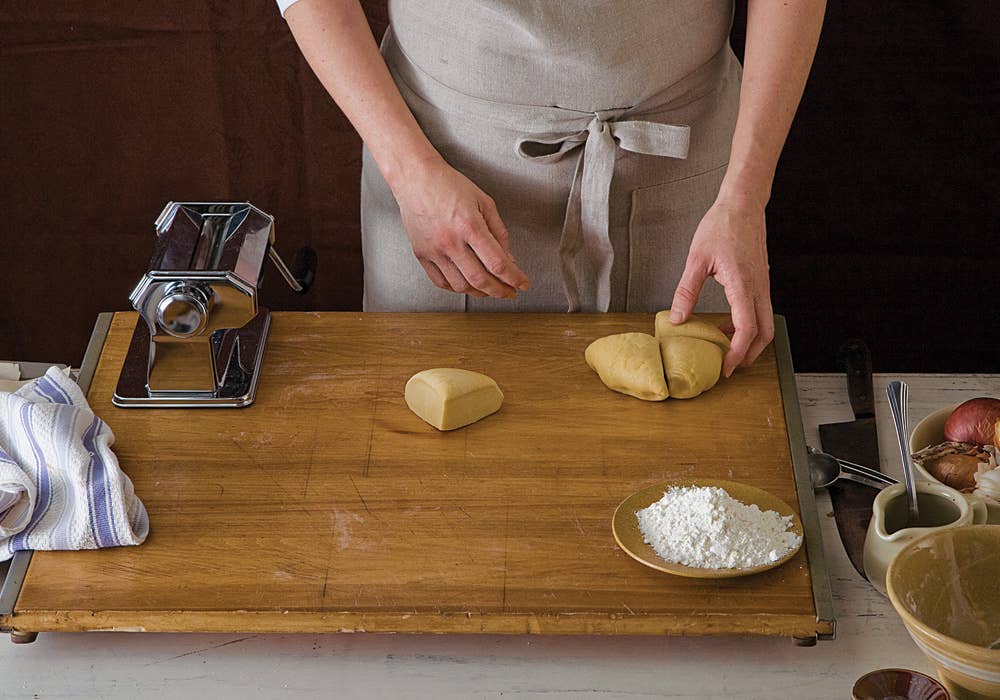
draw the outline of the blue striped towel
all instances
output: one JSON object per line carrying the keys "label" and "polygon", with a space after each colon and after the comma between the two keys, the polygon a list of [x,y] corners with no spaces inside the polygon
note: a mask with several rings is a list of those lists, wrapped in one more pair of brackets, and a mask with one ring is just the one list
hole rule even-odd
{"label": "blue striped towel", "polygon": [[50,368],[45,375],[13,392],[0,392],[0,561],[9,560],[17,550],[71,550],[142,544],[148,533],[148,517],[144,506],[136,496],[130,479],[123,473],[111,448],[115,438],[109,426],[92,412],[80,387],[57,368]]}

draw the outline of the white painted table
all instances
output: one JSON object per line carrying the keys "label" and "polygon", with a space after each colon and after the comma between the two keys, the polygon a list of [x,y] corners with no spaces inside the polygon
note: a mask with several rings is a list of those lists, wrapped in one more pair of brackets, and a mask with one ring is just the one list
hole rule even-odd
{"label": "white painted table", "polygon": [[[889,604],[854,571],[840,543],[827,495],[820,494],[818,504],[838,621],[838,638],[804,649],[785,639],[737,638],[636,638],[351,634],[329,635],[232,635],[84,633],[42,633],[34,644],[17,646],[0,639],[0,698],[271,698],[275,697],[370,698],[618,698],[651,697],[683,698],[848,699],[854,680],[875,668],[902,667],[934,673],[912,642]],[[1000,396],[1000,375],[905,375],[910,389],[910,427],[934,409],[980,395]],[[799,374],[797,380],[807,443],[819,445],[817,424],[853,419],[843,375]],[[884,390],[889,376],[875,376],[882,471],[901,477]]]}

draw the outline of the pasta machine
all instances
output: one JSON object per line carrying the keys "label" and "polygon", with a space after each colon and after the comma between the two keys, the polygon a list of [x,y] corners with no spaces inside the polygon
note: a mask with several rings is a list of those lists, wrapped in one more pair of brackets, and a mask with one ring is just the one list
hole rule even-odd
{"label": "pasta machine", "polygon": [[243,407],[254,402],[270,321],[270,310],[259,304],[259,292],[265,261],[269,258],[292,289],[300,294],[308,291],[315,277],[316,255],[310,248],[299,249],[291,271],[274,248],[274,217],[247,202],[169,202],[155,221],[156,245],[147,271],[129,295],[131,303],[140,314],[119,378],[112,403],[121,407]]}

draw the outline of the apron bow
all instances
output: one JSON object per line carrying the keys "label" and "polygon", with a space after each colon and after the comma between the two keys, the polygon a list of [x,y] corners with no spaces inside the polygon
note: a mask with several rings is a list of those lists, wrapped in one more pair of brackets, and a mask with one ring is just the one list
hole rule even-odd
{"label": "apron bow", "polygon": [[617,121],[626,109],[596,111],[585,128],[574,132],[528,135],[518,140],[516,150],[521,157],[539,163],[550,163],[560,160],[573,151],[580,150],[565,214],[559,249],[562,278],[570,312],[579,311],[581,306],[579,285],[576,274],[576,259],[580,249],[585,249],[587,257],[594,270],[596,282],[596,311],[606,312],[610,308],[612,263],[614,258],[609,229],[609,198],[617,147],[631,152],[682,159],[687,157],[690,138],[690,127],[637,120]]}

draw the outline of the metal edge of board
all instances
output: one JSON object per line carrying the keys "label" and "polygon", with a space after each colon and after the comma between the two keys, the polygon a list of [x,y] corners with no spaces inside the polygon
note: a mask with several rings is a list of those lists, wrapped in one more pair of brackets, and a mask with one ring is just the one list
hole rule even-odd
{"label": "metal edge of board", "polygon": [[817,621],[829,623],[832,632],[816,634],[817,639],[831,640],[836,638],[836,620],[828,568],[825,559],[818,513],[814,493],[809,475],[805,436],[798,401],[798,395],[785,316],[775,314],[774,346],[778,370],[779,383],[800,512],[806,544],[807,556]]}
{"label": "metal edge of board", "polygon": [[[32,550],[23,550],[15,553],[0,587],[0,618],[12,615],[18,597],[21,591],[32,555]],[[99,314],[87,346],[77,381],[84,393],[88,393],[114,314],[110,312],[104,312]],[[7,627],[0,622],[0,631],[10,631]]]}

